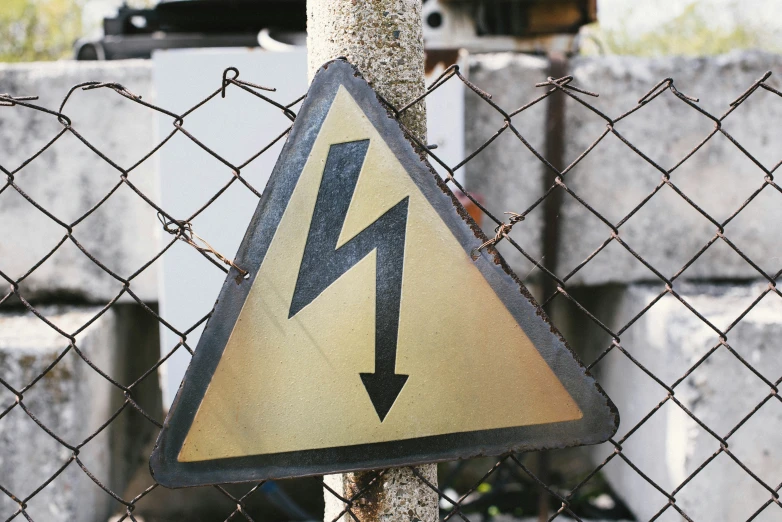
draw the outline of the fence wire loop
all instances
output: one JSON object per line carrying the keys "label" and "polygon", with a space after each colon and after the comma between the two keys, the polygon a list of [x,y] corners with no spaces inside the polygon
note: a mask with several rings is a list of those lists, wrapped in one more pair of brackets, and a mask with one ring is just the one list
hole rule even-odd
{"label": "fence wire loop", "polygon": [[119,94],[129,99],[137,101],[142,99],[142,97],[133,93],[121,84],[116,82],[91,82],[91,83],[82,87],[82,91],[87,91],[102,88],[108,88],[113,90]]}
{"label": "fence wire loop", "polygon": [[[239,80],[239,70],[234,67],[229,67],[224,70],[222,78],[223,78],[222,82],[221,97],[225,99],[226,93],[226,87],[231,84],[248,87],[269,92],[276,92],[276,88],[272,88],[249,82],[243,80]],[[229,78],[228,75],[229,72],[233,72],[233,76]]]}
{"label": "fence wire loop", "polygon": [[547,81],[536,83],[535,86],[538,87],[552,86],[556,88],[561,88],[566,89],[583,94],[593,97],[599,97],[598,93],[582,89],[570,84],[574,79],[574,77],[570,75],[559,78],[548,77]]}
{"label": "fence wire loop", "polygon": [[40,99],[38,96],[13,96],[7,93],[0,93],[0,106],[16,106],[18,101],[32,101]]}
{"label": "fence wire loop", "polygon": [[158,211],[157,216],[163,227],[164,231],[191,246],[201,253],[206,253],[211,254],[225,264],[236,269],[244,279],[249,278],[249,272],[239,266],[232,260],[226,257],[219,252],[193,230],[192,225],[189,221],[170,220],[166,220],[162,213]]}
{"label": "fence wire loop", "polygon": [[505,212],[505,214],[510,215],[510,217],[507,223],[503,223],[495,227],[495,236],[481,244],[477,249],[478,252],[491,245],[491,246],[495,245],[509,234],[514,226],[518,223],[524,221],[525,216],[514,212]]}

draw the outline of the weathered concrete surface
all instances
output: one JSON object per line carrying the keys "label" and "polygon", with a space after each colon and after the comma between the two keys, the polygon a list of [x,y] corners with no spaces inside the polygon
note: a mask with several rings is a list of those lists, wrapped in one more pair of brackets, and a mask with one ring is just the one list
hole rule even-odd
{"label": "weathered concrete surface", "polygon": [[[362,482],[373,477],[373,473],[330,475],[324,476],[324,483],[344,498],[350,499],[366,488],[366,491],[351,509],[354,515],[362,522],[396,522],[401,520],[423,522],[435,521],[439,519],[438,494],[414,475],[410,468],[393,468],[385,471],[381,479],[371,484]],[[324,488],[325,511],[323,521],[334,521],[345,508],[345,504]],[[425,465],[416,467],[423,477],[432,484],[437,485],[437,465]],[[346,514],[339,518],[339,522],[346,522],[354,518]]]}
{"label": "weathered concrete surface", "polygon": [[[396,108],[401,108],[425,93],[425,60],[421,11],[422,0],[372,0],[360,2],[353,0],[312,0],[307,3],[307,19],[308,75],[311,80],[321,65],[334,58],[343,57],[355,66],[376,92]],[[365,503],[354,507],[355,515],[362,521],[395,521],[403,517],[417,518],[421,522],[435,522],[438,518],[437,494],[422,484],[408,468],[393,468],[384,471],[383,480],[374,483]],[[415,138],[426,144],[427,133],[425,100],[421,100],[400,115],[400,121]],[[372,474],[359,472],[340,475],[329,479],[348,498],[360,490],[371,480]],[[419,466],[420,472],[436,485],[437,477],[436,464]],[[342,510],[330,503],[326,507],[324,520],[332,520]]]}
{"label": "weathered concrete surface", "polygon": [[[639,99],[659,81],[672,76],[679,91],[702,99],[699,106],[718,117],[729,108],[730,103],[767,71],[782,72],[782,56],[758,52],[739,52],[719,57],[642,59],[631,57],[580,58],[570,63],[575,85],[601,93],[599,98],[584,97],[590,103],[614,119],[636,105]],[[620,228],[620,237],[666,276],[672,276],[715,235],[717,228],[668,187],[664,187],[651,201]],[[565,178],[566,185],[612,222],[617,223],[654,190],[663,175],[613,135],[606,136]],[[724,222],[763,182],[765,173],[724,136],[718,134],[671,174],[671,181],[717,221]],[[466,187],[483,195],[491,211],[500,217],[504,211],[524,212],[542,193],[544,166],[510,131],[505,131],[497,140],[466,165]],[[714,129],[713,122],[668,92],[616,125],[616,130],[664,169],[671,169]],[[533,86],[548,75],[547,60],[504,53],[470,56],[470,80],[494,96],[494,102],[509,112],[527,103],[544,91]],[[771,275],[782,269],[782,228],[767,226],[782,219],[782,194],[767,188],[725,228],[726,236]],[[722,127],[770,170],[781,159],[782,127],[776,124],[782,116],[782,98],[760,89],[726,118]],[[610,237],[610,229],[571,196],[565,194],[556,272],[563,277]],[[569,281],[570,286],[654,280],[655,275],[617,243],[612,243]],[[760,274],[720,240],[682,275],[682,279],[758,279]],[[607,129],[605,120],[568,98],[565,119],[565,164],[571,163]],[[503,118],[478,96],[466,91],[466,151],[475,150],[503,125]],[[512,123],[532,146],[545,156],[546,103],[542,102],[512,118]],[[544,209],[538,208],[513,229],[511,236],[536,259],[540,259]],[[511,247],[500,243],[500,249],[520,276],[534,279],[538,271]],[[486,218],[483,224],[489,235],[493,226]],[[554,260],[543,260],[550,267]]]}
{"label": "weathered concrete surface", "polygon": [[[357,67],[373,88],[394,106],[400,108],[425,92],[423,31],[421,17],[421,0],[367,0],[360,2],[349,0],[315,0],[307,2],[309,76],[311,80],[320,66],[333,58],[344,57]],[[425,102],[421,101],[405,112],[401,119],[407,128],[419,138],[426,135],[426,115]]]}
{"label": "weathered concrete surface", "polygon": [[[45,426],[70,445],[79,445],[114,413],[123,400],[122,393],[95,372],[72,350],[24,395],[23,403]],[[18,405],[0,421],[0,484],[19,498],[26,498],[71,458],[72,451],[63,446],[44,431]],[[68,341],[34,315],[0,314],[0,377],[16,389],[20,389],[42,373],[68,345]],[[27,512],[33,520],[101,522],[106,520],[115,501],[99,487],[72,461],[62,474],[28,502]],[[115,314],[110,310],[78,336],[75,345],[96,365],[110,375],[115,373],[117,362],[111,349],[117,343]],[[81,449],[78,457],[97,479],[110,485],[112,472],[112,443],[110,430],[104,430]],[[98,313],[99,308],[66,309],[49,308],[43,310],[44,315],[66,332],[74,332]],[[7,519],[20,507],[4,494],[0,498],[0,518]],[[14,396],[4,387],[0,395],[3,409],[14,403]]]}
{"label": "weathered concrete surface", "polygon": [[[71,224],[96,204],[120,181],[120,173],[99,157],[69,132],[14,176],[15,183],[32,199],[65,223]],[[73,229],[74,237],[101,262],[122,277],[128,277],[156,255],[158,224],[155,211],[128,187],[122,185],[102,206]],[[153,111],[138,105],[108,89],[88,91],[76,90],[63,110],[81,135],[122,168],[129,168],[155,147],[155,117]],[[151,98],[151,67],[146,61],[97,62],[66,62],[0,65],[0,92],[15,95],[40,95],[40,100],[31,102],[56,110],[71,86],[86,81],[115,81],[146,100]],[[21,277],[65,236],[66,231],[27,201],[11,186],[0,193],[0,271],[15,280]],[[117,295],[123,285],[98,267],[69,239],[57,252],[21,283],[21,290],[26,298],[65,296],[70,300],[77,299],[103,303]],[[63,129],[55,117],[20,106],[0,108],[0,165],[13,172]],[[129,180],[153,200],[159,200],[155,159],[151,158],[129,173]],[[157,301],[155,267],[145,271],[132,281],[131,288],[141,299]],[[0,293],[5,294],[7,283],[2,282]],[[0,180],[0,190],[5,184],[5,175]]]}
{"label": "weathered concrete surface", "polygon": [[[28,390],[23,392],[23,403],[45,426],[70,445],[79,445],[114,414],[124,402],[124,393],[94,371],[73,349]],[[116,305],[76,337],[76,346],[90,361],[118,382],[128,385],[138,380],[160,357],[156,319],[136,305]],[[17,405],[0,420],[0,484],[21,499],[28,496],[68,461],[73,453],[47,434]],[[141,490],[124,491],[133,473],[143,466],[148,479],[148,446],[159,430],[133,407],[127,407],[109,426],[80,449],[78,457],[90,472],[107,487],[125,498],[134,498]],[[7,312],[0,315],[0,378],[19,391],[44,371],[68,346],[68,340],[30,313]],[[104,522],[111,512],[123,507],[95,484],[73,461],[61,475],[28,502],[28,512],[33,520]],[[97,314],[100,307],[44,307],[39,310],[63,331],[73,333]],[[160,421],[163,417],[160,385],[154,373],[132,387],[133,400],[151,417]],[[6,520],[19,507],[5,495],[0,495],[0,519]],[[15,402],[15,396],[4,387],[0,391],[0,408],[4,409]]]}
{"label": "weathered concrete surface", "polygon": [[[679,91],[702,100],[698,105],[717,117],[729,109],[730,104],[769,69],[776,75],[782,73],[782,56],[759,52],[738,52],[718,57],[642,59],[627,57],[580,58],[570,63],[575,85],[599,92],[601,97],[587,100],[613,119],[635,106],[640,98],[660,80],[672,76]],[[715,235],[717,228],[668,187],[664,188],[620,229],[620,236],[665,276],[672,276]],[[613,135],[608,135],[564,178],[567,186],[615,224],[647,197],[663,175]],[[725,221],[763,182],[765,173],[724,136],[717,134],[690,158],[670,174],[672,182],[719,223]],[[664,169],[671,169],[715,128],[712,121],[667,92],[615,126],[616,130]],[[782,221],[782,194],[767,188],[725,228],[725,235],[771,275],[782,269],[782,229],[770,225]],[[726,118],[722,127],[770,170],[781,159],[782,129],[778,123],[782,115],[782,98],[760,89]],[[565,275],[610,237],[610,229],[568,194],[561,215],[563,221],[557,273]],[[570,280],[571,285],[655,280],[655,275],[617,244],[612,244]],[[682,279],[759,279],[758,272],[720,240],[683,274]],[[566,163],[570,163],[607,129],[605,121],[570,99],[567,106]],[[780,85],[773,75],[770,84]]]}
{"label": "weathered concrete surface", "polygon": [[[492,214],[507,222],[506,211],[520,213],[528,209],[543,193],[544,166],[509,128],[485,149],[466,164],[466,189],[481,196]],[[528,104],[543,93],[535,84],[547,78],[549,63],[543,58],[507,53],[495,54],[469,56],[469,76],[472,82],[493,96],[493,101],[508,112]],[[478,149],[504,126],[504,117],[471,90],[465,88],[465,149],[468,154]],[[513,117],[512,124],[531,146],[543,154],[545,145],[546,102],[543,101]],[[524,221],[515,225],[510,236],[537,261],[542,257],[543,209],[539,207],[529,214]],[[497,247],[521,279],[535,280],[540,272],[514,247],[501,241]],[[482,225],[491,238],[494,225],[490,219],[484,217]]]}
{"label": "weathered concrete surface", "polygon": [[[658,302],[621,336],[621,346],[669,387],[718,343],[718,335],[672,296],[668,295]],[[623,443],[623,454],[668,493],[677,487],[720,448],[721,443],[670,400]],[[724,347],[720,347],[675,388],[675,398],[719,436],[726,437],[772,390]],[[676,495],[676,503],[694,520],[721,522],[747,519],[770,498],[770,494],[725,454],[720,454]],[[615,440],[619,441],[667,396],[666,391],[615,348],[595,367],[596,377],[619,409],[622,421]],[[770,293],[727,336],[727,343],[772,383],[782,376],[782,359],[779,355],[779,340],[782,335],[782,299]],[[764,481],[776,488],[782,461],[777,450],[782,444],[782,407],[773,397],[727,440],[729,450]],[[718,328],[725,329],[766,289],[764,285],[699,285],[677,289],[684,298]],[[639,520],[649,520],[668,500],[617,456],[604,469],[605,477]],[[659,286],[633,285],[624,289],[592,290],[596,316],[607,319],[611,328],[621,327],[661,292]],[[568,338],[579,344],[602,350],[610,346],[610,338],[577,325]],[[605,444],[594,449],[595,462],[602,462],[613,450],[613,445]],[[758,520],[776,520],[777,510],[771,510]]]}

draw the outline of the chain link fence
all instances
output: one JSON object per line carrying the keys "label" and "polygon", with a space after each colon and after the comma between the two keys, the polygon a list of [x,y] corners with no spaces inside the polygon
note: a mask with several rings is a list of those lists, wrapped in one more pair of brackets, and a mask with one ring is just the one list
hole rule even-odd
{"label": "chain link fence", "polygon": [[[725,129],[722,122],[760,91],[782,96],[769,82],[770,72],[751,85],[721,114],[709,114],[695,99],[679,91],[671,78],[662,80],[640,97],[636,106],[620,115],[609,115],[592,103],[597,94],[575,85],[571,76],[552,77],[537,85],[541,94],[519,108],[504,108],[462,75],[458,66],[451,66],[429,87],[425,95],[400,108],[387,107],[397,118],[447,82],[460,82],[498,115],[497,131],[456,165],[447,164],[422,142],[417,145],[428,151],[429,161],[447,173],[446,180],[453,191],[480,211],[489,242],[484,247],[513,248],[532,265],[541,282],[531,288],[548,311],[559,302],[611,338],[584,362],[600,376],[600,366],[610,354],[618,354],[665,390],[662,399],[636,420],[619,409],[624,420],[633,419],[633,426],[623,425],[621,434],[593,453],[577,449],[441,464],[439,486],[431,483],[415,470],[421,488],[433,488],[439,495],[442,520],[484,521],[509,516],[538,516],[542,520],[632,519],[603,477],[603,469],[618,462],[642,478],[658,495],[648,497],[659,520],[694,520],[676,497],[718,457],[725,456],[737,464],[736,473],[746,475],[767,493],[767,500],[748,515],[747,520],[780,520],[779,483],[767,481],[730,447],[734,435],[769,403],[777,404],[780,378],[773,379],[733,342],[731,334],[745,317],[764,300],[782,297],[777,285],[782,272],[764,270],[771,260],[752,259],[725,228],[762,194],[782,195],[773,175],[779,164],[767,168]],[[219,104],[221,99],[243,89],[256,103],[273,105],[292,125],[302,96],[291,95],[289,104],[273,100],[266,87],[240,79],[238,70],[230,68],[208,97],[180,115],[159,107],[132,92],[132,87],[110,82],[87,82],[72,87],[56,110],[35,104],[35,97],[17,93],[0,95],[0,122],[4,111],[34,111],[60,124],[59,132],[18,166],[0,164],[5,179],[0,187],[0,206],[9,193],[17,194],[59,228],[60,240],[23,274],[10,274],[0,271],[4,286],[0,304],[45,324],[62,342],[62,352],[43,369],[22,383],[0,366],[0,383],[3,387],[0,432],[8,416],[22,413],[61,447],[60,458],[45,469],[30,465],[14,472],[34,478],[35,486],[19,490],[11,477],[0,477],[0,493],[5,497],[0,520],[47,520],[46,506],[33,508],[46,489],[70,487],[57,478],[67,470],[78,468],[94,487],[111,500],[118,520],[144,520],[144,506],[150,502],[164,502],[175,493],[157,485],[147,471],[126,491],[112,491],[107,477],[100,476],[80,457],[98,435],[124,416],[148,425],[148,433],[156,434],[164,419],[161,408],[141,405],[137,391],[148,382],[156,383],[159,367],[176,352],[194,352],[189,337],[210,318],[209,313],[187,329],[178,329],[158,313],[156,306],[134,293],[134,282],[179,241],[188,244],[216,269],[228,273],[232,252],[219,252],[199,235],[194,220],[234,186],[260,198],[263,187],[254,185],[243,174],[250,164],[286,137],[291,127],[281,128],[278,137],[241,162],[232,162],[188,130],[187,120],[206,104]],[[130,167],[119,164],[87,139],[78,122],[68,116],[73,93],[111,90],[128,102],[171,119],[171,131],[150,151]],[[113,184],[88,210],[74,219],[62,219],[25,190],[26,169],[64,136],[70,136],[113,169]],[[25,296],[24,281],[70,242],[102,272],[117,282],[119,290],[99,311],[73,328],[58,325],[48,307]],[[113,193],[126,188],[140,197],[159,220],[165,242],[156,255],[132,273],[118,273],[101,261],[101,252],[90,250],[78,226],[111,200]],[[176,135],[185,136],[203,152],[223,164],[225,184],[190,215],[172,215],[134,182],[134,174]],[[174,346],[162,346],[157,362],[141,369],[130,382],[117,380],[79,346],[84,332],[104,314],[120,306],[119,302],[133,301],[163,329],[172,330],[181,340]],[[49,426],[40,411],[41,404],[57,402],[45,396],[33,409],[29,400],[67,357],[74,357],[122,396],[121,405],[82,440],[68,440]],[[658,376],[621,337],[663,298],[674,298],[714,332],[714,345],[693,363],[681,361],[674,382]],[[570,173],[612,134],[660,175],[654,187],[619,220],[610,219],[569,184]],[[713,438],[716,450],[672,489],[658,483],[645,469],[626,454],[625,448],[658,410],[673,406]],[[622,233],[626,223],[664,191],[671,192],[709,223],[714,234],[677,270],[670,273],[648,261]],[[590,290],[570,291],[569,282],[611,245],[621,247],[658,279],[663,289],[626,323],[613,328],[600,319],[585,296]],[[478,155],[502,155],[501,135],[511,135],[541,162],[548,174],[546,190],[527,208],[509,208],[507,216],[490,212],[490,203],[466,189],[456,178]],[[754,192],[725,218],[716,218],[695,202],[677,182],[676,171],[719,135],[729,140],[757,168]],[[734,251],[766,285],[736,318],[725,326],[714,324],[680,288],[683,274],[718,242]],[[757,405],[727,430],[713,428],[678,399],[683,383],[718,353],[727,353],[751,373],[765,393]],[[604,242],[567,273],[560,273],[554,264],[546,262],[554,253],[539,257],[510,235],[512,229],[523,228],[534,211],[551,217],[568,197],[607,227]],[[677,102],[711,121],[713,129],[672,167],[663,166],[644,153],[644,145],[621,134],[619,125],[667,93],[672,94]],[[605,123],[604,132],[570,164],[562,166],[555,147],[535,148],[518,124],[532,108],[555,100],[577,104]],[[260,497],[279,501],[279,486],[273,482],[250,485],[213,487],[225,500],[223,520],[307,519],[303,509],[260,510],[253,502]],[[338,495],[345,509],[338,519],[358,520],[352,510],[384,478],[379,470],[365,488],[345,499],[326,486],[325,495]],[[138,460],[147,460],[148,444],[138,449]],[[581,462],[579,466],[559,467],[551,461]],[[601,509],[597,499],[608,495],[610,507]],[[563,317],[553,313],[555,325]],[[0,447],[0,460],[8,457]],[[779,226],[769,220],[764,227]]]}

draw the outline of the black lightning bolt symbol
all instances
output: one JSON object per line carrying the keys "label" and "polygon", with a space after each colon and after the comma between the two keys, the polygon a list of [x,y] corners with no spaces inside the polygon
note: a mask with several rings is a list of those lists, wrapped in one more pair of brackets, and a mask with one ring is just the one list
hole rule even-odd
{"label": "black lightning bolt symbol", "polygon": [[374,222],[340,247],[336,247],[369,145],[369,139],[331,145],[324,170],[289,312],[290,319],[318,296],[343,274],[376,249],[375,358],[375,373],[360,373],[361,378],[379,418],[383,421],[409,377],[395,372],[404,252],[409,197],[405,197]]}

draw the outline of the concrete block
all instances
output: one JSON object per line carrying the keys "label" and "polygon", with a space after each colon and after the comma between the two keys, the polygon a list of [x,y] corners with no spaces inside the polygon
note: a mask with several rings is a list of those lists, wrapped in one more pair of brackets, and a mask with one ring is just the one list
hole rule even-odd
{"label": "concrete block", "polygon": [[[773,488],[778,484],[782,461],[777,450],[782,444],[782,407],[776,398],[768,399],[771,388],[722,345],[675,387],[675,398],[713,432],[727,438],[728,448],[744,465]],[[624,456],[669,494],[720,449],[720,442],[670,399],[622,443]],[[673,297],[667,294],[621,336],[621,346],[666,385],[671,386],[719,343],[718,334]],[[725,453],[716,457],[675,495],[677,504],[693,519],[720,522],[749,519],[772,495]],[[595,366],[596,377],[621,412],[621,425],[614,439],[619,441],[668,396],[666,390],[615,348]],[[727,343],[769,381],[776,382],[782,375],[778,338],[782,337],[782,298],[770,293],[727,334]],[[765,289],[766,285],[700,285],[678,288],[685,300],[715,326],[725,331]],[[639,520],[650,520],[669,500],[617,456],[603,469],[606,479]],[[598,317],[610,317],[609,326],[619,329],[661,293],[660,286],[632,285],[623,289],[592,291]],[[606,334],[587,334],[588,329],[578,326],[567,338],[603,351],[611,342]],[[607,443],[593,450],[596,462],[602,462],[615,448]],[[767,510],[757,520],[777,520],[777,510]],[[670,509],[660,520],[678,520],[680,516]],[[766,399],[766,403],[750,417],[751,412]],[[744,424],[731,433],[748,415]]]}
{"label": "concrete block", "polygon": [[[23,402],[27,409],[54,433],[70,445],[78,445],[109,419],[123,401],[123,394],[91,368],[72,350],[24,394]],[[22,500],[30,495],[71,458],[72,451],[63,446],[43,430],[17,405],[0,422],[0,484]],[[0,378],[18,390],[34,380],[68,347],[69,341],[32,314],[3,313],[0,317]],[[94,483],[75,462],[71,462],[61,474],[28,502],[27,512],[33,520],[104,522],[117,503]],[[110,375],[114,375],[118,364],[114,349],[117,345],[115,313],[110,310],[77,336],[76,345],[94,364]],[[112,487],[112,430],[106,429],[80,449],[79,458],[94,476],[108,486]],[[66,332],[74,332],[98,313],[99,308],[45,308],[41,311],[51,321]],[[7,519],[20,507],[4,494],[0,494],[0,518]],[[4,388],[0,392],[0,405],[4,409],[15,402],[14,395]]]}
{"label": "concrete block", "polygon": [[[669,57],[656,59],[617,56],[577,59],[570,63],[575,85],[600,93],[600,97],[586,100],[613,119],[636,106],[640,98],[659,81],[671,76],[680,92],[702,99],[697,105],[712,114],[720,117],[741,94],[767,71],[782,72],[782,56],[759,52],[738,52],[718,57],[696,58]],[[672,276],[714,236],[718,228],[666,185],[636,214],[620,227],[620,237],[666,277]],[[612,222],[616,224],[659,185],[663,174],[610,133],[564,178],[567,186]],[[670,180],[718,223],[727,220],[764,182],[765,173],[724,135],[717,134],[670,174]],[[672,169],[716,127],[713,121],[687,105],[669,91],[614,126],[619,133],[665,170]],[[771,276],[782,268],[782,229],[769,225],[782,220],[782,194],[767,186],[758,197],[725,227],[725,235]],[[760,88],[723,121],[723,128],[769,170],[780,160],[782,98]],[[567,274],[610,237],[611,230],[575,199],[565,194],[557,273]],[[605,283],[656,280],[656,276],[615,241],[570,280],[570,285],[596,285]],[[682,279],[699,280],[761,279],[758,273],[721,239],[682,275]],[[572,162],[606,130],[606,121],[570,99],[567,104],[566,163]],[[769,82],[776,86],[773,75]]]}
{"label": "concrete block", "polygon": [[[495,141],[465,165],[465,187],[482,197],[488,209],[499,218],[508,221],[507,212],[523,213],[543,194],[544,166],[524,144],[509,130],[505,130]],[[535,89],[535,83],[546,80],[549,65],[547,59],[517,54],[475,54],[469,57],[469,77],[472,82],[493,96],[492,100],[508,113],[527,104],[543,93],[543,89]],[[471,90],[465,88],[465,150],[468,155],[476,150],[504,125],[504,117]],[[543,101],[513,117],[512,124],[531,146],[543,154],[545,145],[546,102]],[[537,261],[542,257],[543,209],[539,207],[512,229],[511,237]],[[514,246],[501,242],[498,246],[505,259],[522,279],[535,279],[540,273]],[[485,216],[481,224],[489,237],[493,237],[495,224]]]}
{"label": "concrete block", "polygon": [[[110,192],[120,180],[120,173],[67,131],[39,156],[14,174],[15,184],[42,207],[67,224],[73,224]],[[154,209],[127,186],[120,186],[102,206],[74,227],[73,234],[79,243],[102,263],[121,277],[128,277],[154,257],[158,250],[158,223]],[[89,91],[75,90],[62,112],[72,120],[73,128],[120,167],[128,169],[156,146],[155,112],[128,100],[107,88]],[[151,66],[143,61],[93,62],[64,62],[0,65],[0,92],[15,95],[40,95],[40,100],[31,102],[56,110],[72,85],[87,81],[111,81],[119,83],[145,100],[151,98]],[[4,187],[7,177],[0,174],[0,271],[15,280],[21,277],[65,237],[67,231],[30,203],[14,187]],[[22,294],[28,299],[60,297],[104,303],[118,294],[123,285],[102,270],[71,241],[67,239],[56,253],[21,283]],[[54,116],[19,106],[0,108],[0,166],[13,173],[63,129]],[[127,179],[152,200],[159,202],[157,173],[154,156],[131,171]],[[132,280],[131,289],[143,300],[157,301],[156,273],[153,267]],[[7,283],[2,282],[0,293],[5,294]]]}

